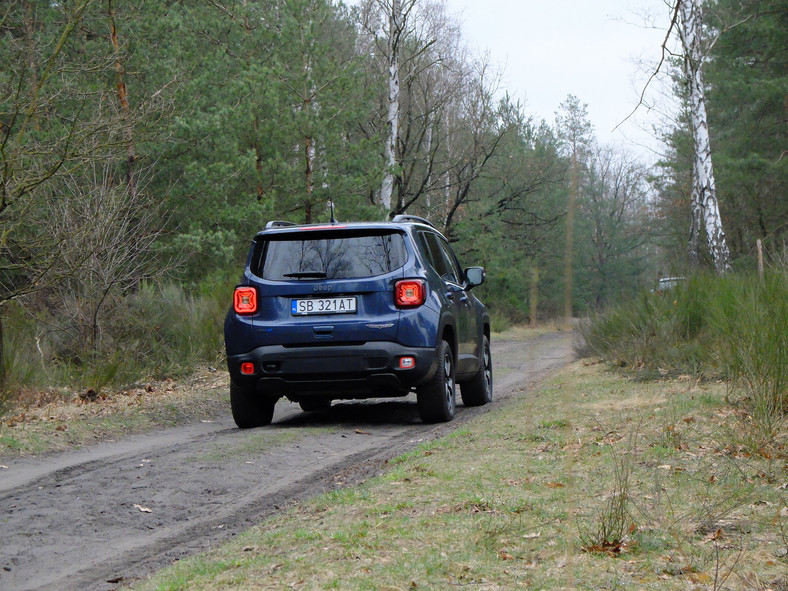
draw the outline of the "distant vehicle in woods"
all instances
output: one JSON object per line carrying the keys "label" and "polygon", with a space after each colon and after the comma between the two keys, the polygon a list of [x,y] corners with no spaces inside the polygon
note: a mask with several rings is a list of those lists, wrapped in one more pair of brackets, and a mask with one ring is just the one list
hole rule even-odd
{"label": "distant vehicle in woods", "polygon": [[654,291],[658,293],[662,293],[673,289],[685,281],[684,277],[675,276],[677,277],[662,277],[658,279],[657,286]]}
{"label": "distant vehicle in woods", "polygon": [[396,216],[391,222],[333,223],[326,225],[299,225],[273,221],[254,237],[240,285],[235,288],[233,304],[225,320],[225,338],[233,418],[240,428],[251,428],[270,424],[278,398],[284,397],[299,403],[304,412],[329,408],[332,400],[403,396],[415,389],[420,417],[426,422],[450,421],[455,415],[455,383],[460,383],[462,402],[467,406],[484,405],[492,400],[493,386],[489,313],[471,290],[485,281],[485,271],[481,266],[462,269],[447,240],[427,221],[413,216]]}

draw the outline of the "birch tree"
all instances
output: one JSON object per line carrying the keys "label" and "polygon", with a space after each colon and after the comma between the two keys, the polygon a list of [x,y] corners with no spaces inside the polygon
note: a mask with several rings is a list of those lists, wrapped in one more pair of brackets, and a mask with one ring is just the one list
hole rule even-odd
{"label": "birch tree", "polygon": [[688,89],[689,106],[694,147],[693,177],[691,198],[692,216],[692,225],[690,233],[689,254],[691,260],[697,261],[700,229],[698,224],[702,219],[706,232],[708,247],[717,273],[723,274],[731,269],[731,257],[723,230],[714,178],[702,67],[703,59],[702,13],[698,0],[679,0],[677,6],[680,17],[679,35],[684,53],[684,72]]}
{"label": "birch tree", "polygon": [[387,35],[387,49],[386,54],[388,70],[387,81],[387,107],[386,130],[384,148],[384,160],[385,170],[381,187],[380,202],[387,212],[391,210],[392,197],[395,180],[395,174],[397,163],[397,156],[396,152],[399,129],[400,93],[400,52],[406,36],[408,18],[417,0],[378,0],[378,5],[384,10],[388,20]]}
{"label": "birch tree", "polygon": [[496,111],[493,99],[500,77],[484,59],[473,59],[462,41],[460,27],[447,11],[445,1],[385,0],[368,0],[361,5],[358,15],[367,40],[364,51],[377,56],[378,75],[386,81],[385,96],[381,96],[381,113],[379,125],[384,136],[383,175],[378,202],[389,216],[409,212],[424,216],[442,225],[448,231],[470,198],[472,185],[476,183],[491,157],[500,138],[496,133]]}
{"label": "birch tree", "polygon": [[344,191],[342,186],[343,159],[354,152],[347,130],[350,126],[349,122],[357,115],[358,93],[353,87],[357,72],[358,61],[353,54],[353,30],[350,24],[330,3],[323,0],[293,0],[280,7],[275,27],[283,42],[277,53],[277,76],[282,85],[283,95],[290,110],[279,118],[279,123],[289,122],[291,127],[288,132],[296,138],[300,157],[291,167],[302,175],[301,179],[293,178],[292,185],[295,193],[288,196],[293,205],[299,201],[305,223],[313,223],[321,212],[314,211]]}
{"label": "birch tree", "polygon": [[475,81],[467,53],[461,44],[458,26],[446,12],[443,4],[425,4],[415,17],[419,24],[413,27],[406,57],[401,66],[400,113],[401,126],[397,145],[397,156],[400,174],[396,187],[396,199],[392,198],[392,213],[403,213],[416,204],[420,208],[419,213],[431,217],[444,217],[444,210],[448,205],[452,182],[449,172],[452,166],[458,121],[463,118],[462,104]]}

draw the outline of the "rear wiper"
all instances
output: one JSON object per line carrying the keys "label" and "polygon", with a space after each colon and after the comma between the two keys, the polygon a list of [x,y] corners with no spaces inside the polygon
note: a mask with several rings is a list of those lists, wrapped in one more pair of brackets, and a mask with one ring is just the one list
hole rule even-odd
{"label": "rear wiper", "polygon": [[323,279],[327,277],[326,273],[322,272],[295,272],[293,273],[284,274],[283,277],[289,278],[304,279]]}

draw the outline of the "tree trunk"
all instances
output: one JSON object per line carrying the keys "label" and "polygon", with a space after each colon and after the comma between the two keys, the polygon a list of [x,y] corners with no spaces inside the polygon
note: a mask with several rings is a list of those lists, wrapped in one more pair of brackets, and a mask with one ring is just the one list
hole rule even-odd
{"label": "tree trunk", "polygon": [[312,125],[311,119],[312,115],[312,102],[314,99],[316,91],[311,76],[312,67],[309,61],[309,57],[306,52],[303,56],[303,62],[302,67],[305,76],[303,86],[303,94],[301,98],[303,102],[302,109],[304,114],[307,127],[304,131],[303,138],[304,157],[305,207],[305,223],[312,223],[313,191],[313,176],[315,156],[315,139],[311,133]]}
{"label": "tree trunk", "polygon": [[261,145],[259,139],[259,117],[255,116],[252,122],[252,128],[254,132],[254,138],[253,147],[255,154],[255,168],[257,175],[255,192],[257,201],[258,203],[262,203],[264,191],[263,183],[262,179],[263,175],[263,159],[264,157]]}
{"label": "tree trunk", "polygon": [[0,401],[5,391],[6,381],[5,361],[4,350],[4,335],[3,331],[4,325],[5,306],[0,303]]}
{"label": "tree trunk", "polygon": [[566,221],[565,265],[564,274],[564,323],[567,330],[571,328],[571,323],[573,315],[572,297],[573,287],[574,218],[579,184],[579,165],[577,153],[577,148],[575,147],[572,154],[572,165],[570,181],[569,200]]}
{"label": "tree trunk", "polygon": [[698,177],[696,171],[697,165],[697,160],[693,157],[693,168],[691,184],[691,223],[689,240],[688,245],[688,256],[691,267],[696,268],[700,266],[700,235],[702,220],[702,212],[701,191],[697,181]]}
{"label": "tree trunk", "polygon": [[314,144],[314,139],[307,135],[304,139],[305,176],[306,189],[305,208],[305,223],[312,223],[311,216],[311,212],[313,188],[313,171],[315,151]]}
{"label": "tree trunk", "polygon": [[530,289],[530,326],[536,326],[538,321],[538,305],[539,283],[539,268],[537,264],[533,267]]}
{"label": "tree trunk", "polygon": [[115,65],[117,94],[121,109],[123,125],[124,140],[126,144],[127,158],[126,168],[127,178],[127,192],[132,199],[136,196],[137,188],[136,184],[135,165],[137,159],[134,141],[130,108],[128,100],[128,93],[125,78],[125,69],[121,60],[120,47],[115,20],[115,12],[112,6],[112,0],[107,0],[107,7],[110,29],[110,36],[115,56]]}
{"label": "tree trunk", "polygon": [[[263,168],[263,160],[262,147],[258,141],[255,141],[254,145],[255,157],[255,169],[257,173],[256,192],[256,198],[258,203],[262,203],[264,191],[262,180]],[[257,131],[256,126],[254,131]]]}
{"label": "tree trunk", "polygon": [[[33,3],[29,1],[24,2],[25,12],[25,20],[24,20],[27,51],[27,64],[31,82],[30,84],[31,88],[37,88],[38,66],[36,54],[35,23],[35,15]],[[33,126],[37,128],[37,119]]]}
{"label": "tree trunk", "polygon": [[[444,198],[446,211],[450,207],[451,199],[451,189],[452,185],[450,167],[446,167],[444,175]],[[446,157],[448,162],[452,162],[454,158],[452,147],[450,127],[448,121],[444,122],[445,130],[445,135]]]}
{"label": "tree trunk", "polygon": [[399,68],[399,43],[402,30],[400,0],[392,0],[389,17],[388,57],[388,100],[387,129],[384,150],[384,156],[386,169],[382,183],[380,201],[387,212],[391,210],[391,204],[394,184],[395,180],[396,150],[399,122],[399,95],[400,91]]}
{"label": "tree trunk", "polygon": [[[433,130],[432,126],[428,120],[425,139],[425,150],[427,154],[431,154],[432,148],[432,134]],[[431,212],[432,203],[431,196],[432,192],[429,188],[426,195],[426,208],[427,212]],[[431,189],[432,182],[431,171],[426,180],[426,186]]]}
{"label": "tree trunk", "polygon": [[715,269],[720,275],[725,273],[731,269],[731,256],[724,236],[717,197],[712,162],[704,85],[702,73],[702,15],[697,0],[679,0],[681,15],[681,39],[685,53],[685,72],[688,84],[691,122],[695,153],[695,165],[693,169],[693,186],[698,192],[698,199],[706,231],[708,245]]}

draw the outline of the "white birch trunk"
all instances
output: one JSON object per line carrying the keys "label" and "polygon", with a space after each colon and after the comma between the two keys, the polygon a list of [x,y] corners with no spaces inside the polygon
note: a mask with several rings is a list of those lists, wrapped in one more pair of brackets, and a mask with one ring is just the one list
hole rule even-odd
{"label": "white birch trunk", "polygon": [[396,165],[396,146],[398,134],[399,114],[400,107],[399,102],[400,85],[399,74],[399,41],[402,29],[400,4],[400,0],[392,0],[389,17],[388,58],[388,97],[387,132],[384,149],[384,156],[386,169],[382,183],[380,199],[381,203],[387,212],[391,211],[392,196],[395,178],[394,173]]}
{"label": "white birch trunk", "polygon": [[721,274],[731,269],[731,259],[722,226],[716,191],[712,162],[705,96],[702,72],[702,16],[697,0],[678,0],[681,17],[681,38],[685,53],[685,72],[688,81],[691,121],[695,152],[695,164],[693,168],[693,192],[698,191],[698,202],[706,230],[708,245],[716,271]]}
{"label": "white birch trunk", "polygon": [[702,222],[702,213],[703,209],[701,199],[701,190],[698,184],[698,175],[696,171],[698,165],[697,158],[693,158],[693,167],[691,183],[691,198],[690,202],[691,210],[691,221],[690,234],[688,244],[688,256],[690,263],[693,267],[697,267],[700,263],[700,234]]}

